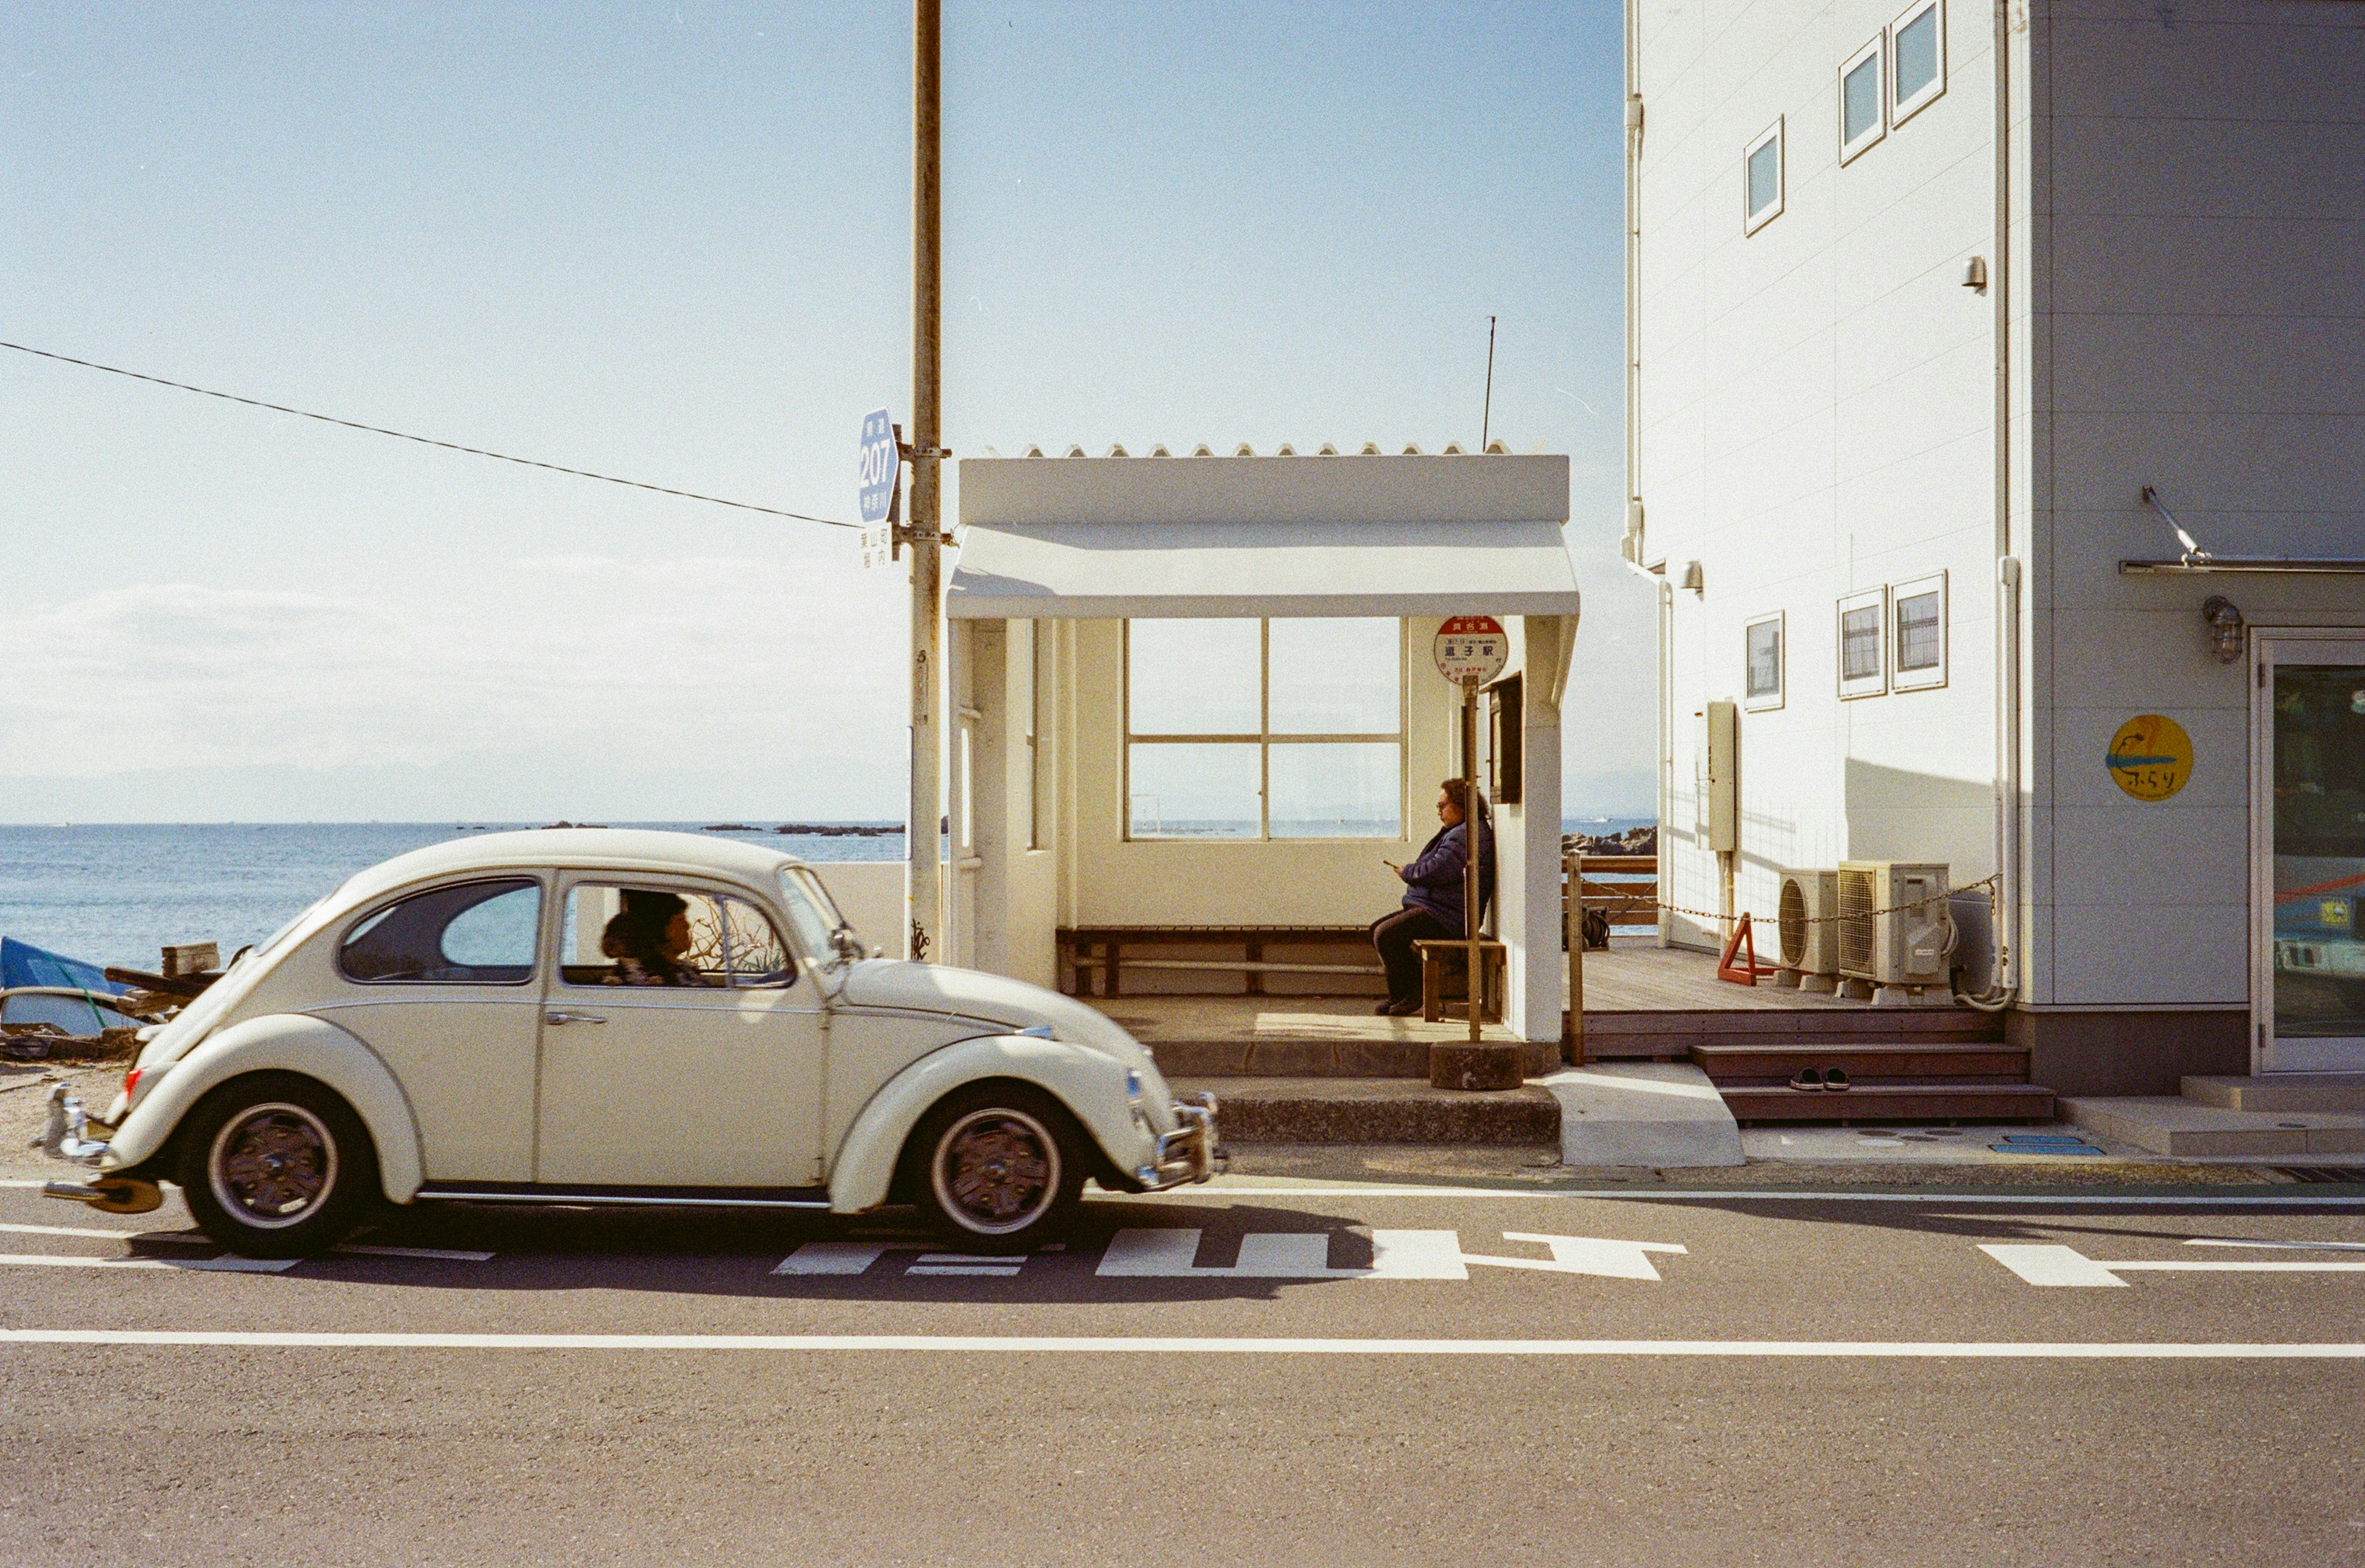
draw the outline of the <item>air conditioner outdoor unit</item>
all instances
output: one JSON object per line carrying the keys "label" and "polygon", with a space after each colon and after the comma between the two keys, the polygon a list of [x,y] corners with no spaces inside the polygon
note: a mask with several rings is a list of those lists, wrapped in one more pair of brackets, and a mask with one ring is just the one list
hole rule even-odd
{"label": "air conditioner outdoor unit", "polygon": [[1838,971],[1844,978],[1871,983],[1875,1002],[1908,1002],[1919,988],[1948,983],[1948,962],[1957,938],[1948,906],[1949,868],[1945,864],[1889,861],[1846,861],[1838,868]]}
{"label": "air conditioner outdoor unit", "polygon": [[1838,969],[1838,872],[1833,868],[1786,872],[1782,879],[1777,916],[1781,968],[1776,977],[1777,983],[1811,992],[1828,993],[1835,990]]}

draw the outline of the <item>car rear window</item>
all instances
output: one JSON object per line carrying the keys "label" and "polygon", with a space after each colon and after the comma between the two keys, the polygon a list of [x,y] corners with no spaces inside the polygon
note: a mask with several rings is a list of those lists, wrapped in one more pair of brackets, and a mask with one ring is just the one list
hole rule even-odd
{"label": "car rear window", "polygon": [[364,983],[523,984],[532,979],[540,924],[541,887],[536,880],[522,878],[482,880],[437,888],[406,897],[370,914],[349,931],[339,951],[339,967],[348,979]]}

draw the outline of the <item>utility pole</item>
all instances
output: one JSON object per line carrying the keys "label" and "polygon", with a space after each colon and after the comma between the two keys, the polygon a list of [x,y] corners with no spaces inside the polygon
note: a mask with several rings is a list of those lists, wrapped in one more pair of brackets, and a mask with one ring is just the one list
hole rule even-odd
{"label": "utility pole", "polygon": [[912,548],[910,784],[907,834],[910,958],[925,961],[940,951],[942,917],[939,822],[943,812],[940,764],[942,717],[941,551],[940,139],[940,0],[914,0],[913,222],[913,423],[908,455],[913,468],[909,538]]}

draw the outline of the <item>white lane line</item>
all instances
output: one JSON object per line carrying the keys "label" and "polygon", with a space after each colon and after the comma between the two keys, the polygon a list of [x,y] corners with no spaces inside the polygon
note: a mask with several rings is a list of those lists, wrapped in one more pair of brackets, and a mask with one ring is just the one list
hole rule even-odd
{"label": "white lane line", "polygon": [[771,1352],[855,1351],[954,1354],[1153,1354],[1564,1357],[2071,1360],[2365,1360],[2365,1342],[2124,1342],[1653,1340],[847,1335],[726,1335],[207,1331],[0,1327],[0,1344],[249,1348],[649,1350],[722,1350]]}
{"label": "white lane line", "polygon": [[2188,1238],[2184,1244],[2188,1246],[2312,1250],[2365,1251],[2365,1242],[2264,1240],[2222,1238]]}
{"label": "white lane line", "polygon": [[450,1249],[370,1244],[346,1243],[336,1246],[331,1249],[334,1253],[439,1260],[485,1261],[492,1260],[497,1255],[490,1251]]}
{"label": "white lane line", "polygon": [[2126,1282],[2117,1276],[2129,1271],[2206,1273],[2315,1273],[2365,1272],[2365,1261],[2173,1260],[2093,1260],[2066,1245],[1981,1244],[1979,1249],[2031,1285],[2054,1288],[2095,1288],[2125,1287]]}
{"label": "white lane line", "polygon": [[178,1260],[11,1254],[0,1254],[0,1266],[12,1265],[43,1267],[84,1267],[118,1270],[164,1270],[235,1272],[280,1272],[295,1266],[297,1260],[263,1260],[230,1256],[207,1260]]}
{"label": "white lane line", "polygon": [[17,1223],[0,1223],[0,1233],[43,1235],[130,1241],[134,1240],[206,1245],[218,1245],[203,1234],[195,1232],[141,1232],[89,1227],[62,1226]]}
{"label": "white lane line", "polygon": [[1014,1278],[1020,1276],[1021,1269],[1014,1266],[973,1264],[914,1264],[904,1271],[907,1275],[933,1276],[970,1276]]}
{"label": "white lane line", "polygon": [[1284,1197],[1390,1197],[1580,1200],[1830,1202],[1981,1204],[2017,1206],[2058,1205],[2102,1207],[2365,1207],[2365,1196],[2290,1196],[2027,1195],[1995,1193],[1816,1192],[1757,1190],[1508,1190],[1380,1186],[1294,1187],[1263,1188],[1200,1186],[1153,1193],[1085,1193],[1087,1201],[1141,1204],[1164,1201],[1204,1202],[1239,1196]]}

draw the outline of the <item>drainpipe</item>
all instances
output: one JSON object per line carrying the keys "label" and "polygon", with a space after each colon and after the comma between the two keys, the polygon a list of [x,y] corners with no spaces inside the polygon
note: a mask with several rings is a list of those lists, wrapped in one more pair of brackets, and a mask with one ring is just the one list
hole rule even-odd
{"label": "drainpipe", "polygon": [[2018,996],[2022,966],[2016,946],[2021,932],[2022,664],[2019,634],[2023,563],[2012,549],[2010,464],[2011,153],[2010,0],[1996,0],[1994,10],[1994,255],[1990,273],[1994,324],[1994,516],[1996,659],[1996,788],[1995,853],[1999,880],[1990,981],[1987,991],[1960,999],[1982,1011],[2003,1012]]}

